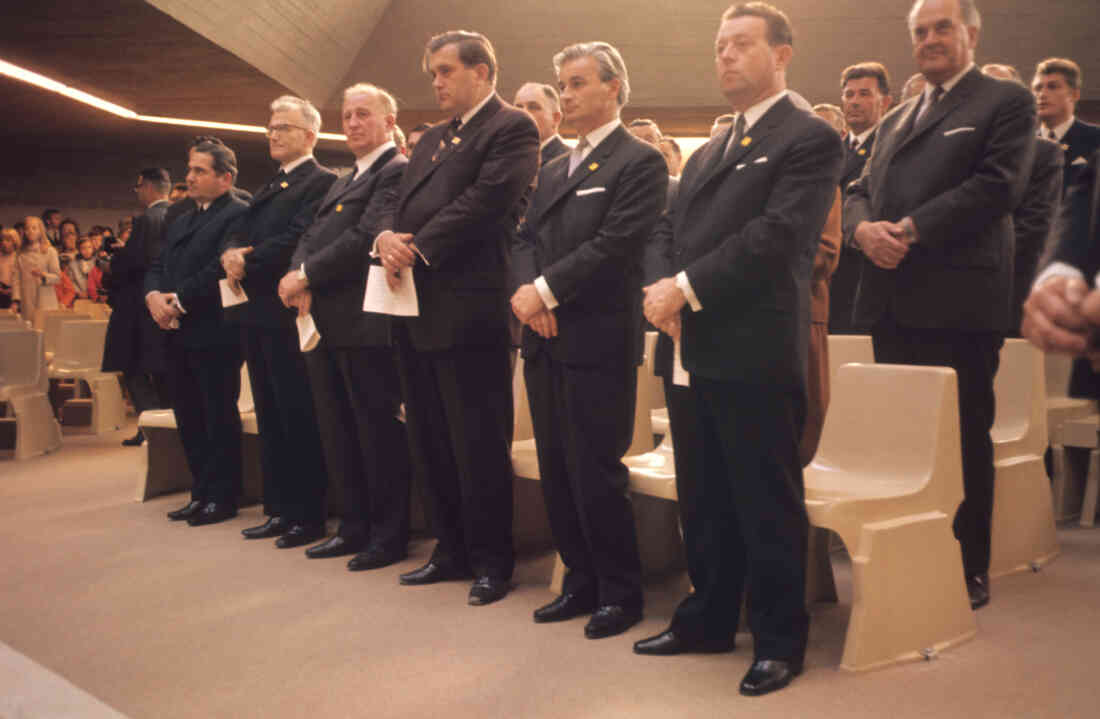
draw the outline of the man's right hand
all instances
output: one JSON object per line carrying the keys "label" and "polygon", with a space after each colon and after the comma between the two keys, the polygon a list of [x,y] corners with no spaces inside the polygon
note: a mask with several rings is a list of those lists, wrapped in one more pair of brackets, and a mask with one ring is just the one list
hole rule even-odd
{"label": "man's right hand", "polygon": [[905,257],[909,249],[909,244],[902,239],[906,234],[906,228],[902,224],[884,221],[872,222],[863,221],[857,227],[854,234],[854,241],[871,262],[882,269],[895,269]]}
{"label": "man's right hand", "polygon": [[[1078,277],[1055,276],[1034,287],[1024,304],[1021,334],[1037,347],[1045,352],[1081,354],[1087,350],[1090,319],[1100,328],[1100,290],[1089,291],[1084,281]],[[1090,318],[1085,311],[1086,306],[1094,316]]]}
{"label": "man's right hand", "polygon": [[180,312],[172,300],[172,296],[161,292],[155,291],[150,293],[146,297],[146,303],[151,315],[156,323],[163,329],[171,329],[171,323],[180,316]]}

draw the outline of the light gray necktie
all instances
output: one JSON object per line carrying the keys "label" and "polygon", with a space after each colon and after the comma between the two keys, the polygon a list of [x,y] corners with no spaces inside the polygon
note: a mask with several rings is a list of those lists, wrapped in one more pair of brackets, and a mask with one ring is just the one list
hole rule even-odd
{"label": "light gray necktie", "polygon": [[571,153],[568,172],[568,176],[571,176],[583,160],[584,153],[588,146],[586,137],[581,136],[576,146]]}
{"label": "light gray necktie", "polygon": [[732,148],[736,146],[741,141],[745,134],[747,122],[744,113],[739,113],[735,123],[734,130],[727,144],[723,153],[723,159],[728,155]]}
{"label": "light gray necktie", "polygon": [[913,127],[916,127],[920,125],[927,115],[930,109],[940,101],[945,92],[942,86],[936,85],[924,105],[919,112]]}

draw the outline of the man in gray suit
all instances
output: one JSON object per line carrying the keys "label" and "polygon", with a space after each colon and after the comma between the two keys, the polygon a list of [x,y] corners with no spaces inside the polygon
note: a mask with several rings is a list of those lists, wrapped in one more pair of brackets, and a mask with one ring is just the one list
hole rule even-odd
{"label": "man in gray suit", "polygon": [[860,179],[850,186],[845,211],[845,234],[865,255],[855,313],[856,325],[871,327],[876,361],[890,363],[951,366],[958,376],[965,499],[956,514],[954,528],[962,547],[963,565],[972,606],[977,609],[989,601],[988,575],[993,498],[993,447],[989,432],[994,419],[993,381],[1011,316],[1014,251],[1013,212],[1021,201],[1034,154],[1035,103],[1025,88],[984,76],[972,62],[982,20],[972,0],[918,0],[910,12],[909,25],[916,61],[927,82],[924,92],[899,106],[882,120],[870,159]]}

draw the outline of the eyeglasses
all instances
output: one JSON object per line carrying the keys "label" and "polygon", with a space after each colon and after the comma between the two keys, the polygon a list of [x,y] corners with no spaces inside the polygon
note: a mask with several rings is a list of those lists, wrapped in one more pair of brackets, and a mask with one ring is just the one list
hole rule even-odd
{"label": "eyeglasses", "polygon": [[308,132],[308,128],[306,128],[299,126],[287,124],[279,124],[267,127],[267,132],[266,133],[269,137],[278,134],[284,134],[294,129],[300,130]]}

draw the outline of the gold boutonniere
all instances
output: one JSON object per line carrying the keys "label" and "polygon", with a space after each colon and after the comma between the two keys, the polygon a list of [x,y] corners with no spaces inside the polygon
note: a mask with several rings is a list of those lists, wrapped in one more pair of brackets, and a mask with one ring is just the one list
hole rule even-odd
{"label": "gold boutonniere", "polygon": [[461,138],[456,136],[451,139],[452,144],[456,145],[456,146],[460,144],[461,142]]}
{"label": "gold boutonniere", "polygon": [[589,171],[594,171],[598,169],[599,165],[597,162],[592,162],[588,167]]}
{"label": "gold boutonniere", "polygon": [[1063,151],[1067,151],[1070,149],[1068,144],[1063,143],[1062,145],[1061,143],[1061,148]]}
{"label": "gold boutonniere", "polygon": [[284,181],[280,183],[280,185],[281,188],[285,189],[289,186],[288,182]]}
{"label": "gold boutonniere", "polygon": [[858,155],[862,156],[866,155],[866,149],[864,148],[860,148],[857,152]]}
{"label": "gold boutonniere", "polygon": [[747,136],[742,139],[740,143],[742,147],[748,147],[752,142],[752,138],[749,136]]}
{"label": "gold boutonniere", "polygon": [[339,213],[340,211],[341,213],[343,209],[343,205],[341,204],[337,204],[336,208],[335,206],[335,211]]}

